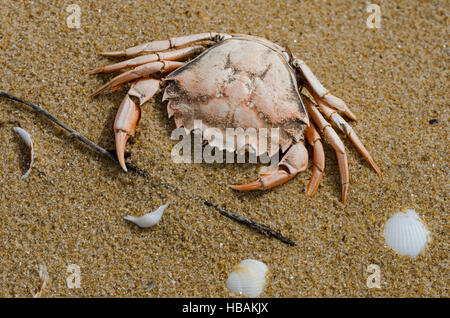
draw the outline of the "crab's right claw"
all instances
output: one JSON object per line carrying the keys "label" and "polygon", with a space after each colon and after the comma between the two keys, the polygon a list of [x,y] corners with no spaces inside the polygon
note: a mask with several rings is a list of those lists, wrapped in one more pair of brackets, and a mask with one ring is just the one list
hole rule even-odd
{"label": "crab's right claw", "polygon": [[235,190],[241,191],[264,190],[272,188],[284,183],[288,181],[293,178],[296,174],[290,173],[285,169],[281,166],[280,166],[266,173],[262,174],[259,179],[250,183],[239,185],[230,185],[231,188]]}
{"label": "crab's right claw", "polygon": [[272,188],[287,182],[300,172],[306,170],[308,161],[308,153],[302,140],[300,142],[292,146],[289,149],[283,157],[278,166],[265,173],[261,174],[261,177],[256,181],[247,184],[239,185],[231,185],[230,187],[235,190],[243,191],[260,190],[264,190]]}
{"label": "crab's right claw", "polygon": [[127,141],[130,136],[134,135],[138,121],[139,121],[141,112],[139,106],[135,104],[128,94],[127,94],[123,100],[116,115],[114,126],[115,137],[116,145],[116,150],[119,163],[123,170],[127,172],[124,155],[125,151],[125,146]]}

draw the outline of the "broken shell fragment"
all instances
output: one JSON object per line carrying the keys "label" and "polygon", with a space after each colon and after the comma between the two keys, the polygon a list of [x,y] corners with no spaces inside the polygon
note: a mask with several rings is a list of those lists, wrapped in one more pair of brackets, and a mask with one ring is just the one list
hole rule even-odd
{"label": "broken shell fragment", "polygon": [[33,165],[34,156],[33,143],[31,137],[29,133],[23,129],[19,127],[13,127],[13,131],[18,134],[28,147],[30,151],[30,161],[28,170],[21,177],[21,179],[26,179],[29,174]]}
{"label": "broken shell fragment", "polygon": [[232,292],[239,295],[243,295],[251,297],[255,297],[261,294],[263,290],[266,283],[266,275],[268,271],[268,267],[263,263],[259,261],[251,259],[241,261],[237,266],[235,266],[226,283],[227,288]]}
{"label": "broken shell fragment", "polygon": [[39,275],[40,281],[37,293],[32,297],[34,298],[41,298],[43,294],[45,288],[49,279],[49,277],[46,266],[40,264],[39,267]]}
{"label": "broken shell fragment", "polygon": [[415,258],[424,248],[429,239],[429,234],[427,230],[420,220],[420,219],[416,212],[412,209],[408,209],[404,212],[399,212],[393,215],[386,223],[384,231],[384,235],[388,246],[400,254]]}
{"label": "broken shell fragment", "polygon": [[148,228],[153,226],[157,224],[160,220],[163,214],[169,203],[166,204],[161,206],[156,210],[152,212],[146,214],[140,217],[126,216],[123,218],[134,223],[140,227],[143,228]]}

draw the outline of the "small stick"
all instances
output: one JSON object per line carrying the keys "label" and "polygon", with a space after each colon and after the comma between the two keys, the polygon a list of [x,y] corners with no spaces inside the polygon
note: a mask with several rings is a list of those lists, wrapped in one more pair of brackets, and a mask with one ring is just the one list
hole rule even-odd
{"label": "small stick", "polygon": [[[91,147],[104,156],[116,163],[118,163],[118,159],[109,151],[101,147],[62,122],[46,111],[38,105],[0,90],[0,95],[12,100],[22,103],[32,108],[37,112],[43,115],[59,126],[72,134],[77,139]],[[218,205],[200,197],[193,197],[197,200],[210,207],[212,207],[222,215],[234,220],[270,237],[273,237],[288,245],[295,246],[295,242],[278,232],[273,230],[267,226],[256,222],[250,219],[243,217],[219,207]],[[127,164],[128,169],[140,175],[148,178],[152,176],[148,172],[143,170],[132,164]],[[172,185],[161,182],[160,184],[164,185],[168,190],[175,192],[182,192]]]}
{"label": "small stick", "polygon": [[282,242],[295,247],[296,243],[290,239],[284,236],[280,233],[262,224],[260,224],[250,219],[243,217],[219,207],[217,204],[204,200],[204,204],[211,207],[215,208],[219,213],[229,218],[246,225],[256,230],[261,233],[266,235],[270,237],[271,236],[276,238]]}

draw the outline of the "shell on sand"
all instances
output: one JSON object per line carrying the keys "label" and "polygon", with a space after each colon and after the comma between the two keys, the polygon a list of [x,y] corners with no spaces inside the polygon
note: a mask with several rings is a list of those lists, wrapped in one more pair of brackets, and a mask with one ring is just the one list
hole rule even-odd
{"label": "shell on sand", "polygon": [[37,293],[35,294],[34,294],[33,298],[38,298],[42,297],[45,288],[49,279],[49,276],[47,271],[47,267],[44,265],[40,264],[39,267],[39,274],[40,282]]}
{"label": "shell on sand", "polygon": [[126,216],[123,218],[134,223],[140,227],[143,228],[148,228],[153,226],[157,224],[160,220],[163,214],[169,203],[166,204],[161,206],[156,210],[152,212],[146,214],[140,217]]}
{"label": "shell on sand", "polygon": [[251,259],[241,261],[237,266],[235,266],[232,272],[228,278],[226,284],[227,288],[232,292],[239,295],[243,295],[251,297],[255,297],[261,294],[263,290],[266,283],[266,275],[268,271],[268,267],[263,263],[259,261]]}
{"label": "shell on sand", "polygon": [[415,211],[411,209],[408,209],[404,212],[399,212],[393,215],[386,223],[384,233],[387,245],[400,254],[415,258],[424,248],[429,239],[429,234],[426,228],[422,223],[419,217]]}
{"label": "shell on sand", "polygon": [[29,133],[23,129],[19,127],[13,127],[13,131],[18,134],[28,147],[30,151],[30,161],[28,170],[21,176],[21,179],[26,179],[29,174],[33,165],[34,156],[33,143],[31,137]]}

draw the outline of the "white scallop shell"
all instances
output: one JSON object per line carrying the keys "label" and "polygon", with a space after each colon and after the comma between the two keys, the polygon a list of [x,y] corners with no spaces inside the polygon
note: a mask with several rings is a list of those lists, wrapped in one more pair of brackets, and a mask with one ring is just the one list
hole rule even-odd
{"label": "white scallop shell", "polygon": [[268,271],[268,267],[263,263],[259,261],[251,259],[241,261],[237,266],[235,266],[226,283],[227,288],[232,292],[239,295],[243,295],[251,297],[255,297],[261,294],[263,290],[266,283],[266,275]]}
{"label": "white scallop shell", "polygon": [[140,227],[142,228],[146,228],[151,227],[158,223],[160,220],[163,214],[169,203],[166,204],[162,206],[161,206],[156,210],[152,212],[146,214],[140,217],[126,216],[123,218],[134,223]]}
{"label": "white scallop shell", "polygon": [[387,245],[400,254],[415,258],[424,248],[429,239],[429,233],[423,224],[415,211],[411,209],[408,209],[404,212],[399,212],[393,215],[386,223],[384,233]]}
{"label": "white scallop shell", "polygon": [[31,137],[29,133],[23,129],[19,127],[13,127],[13,131],[18,134],[28,147],[30,151],[30,161],[28,170],[21,177],[21,179],[26,179],[29,174],[33,165],[34,156],[33,143]]}

